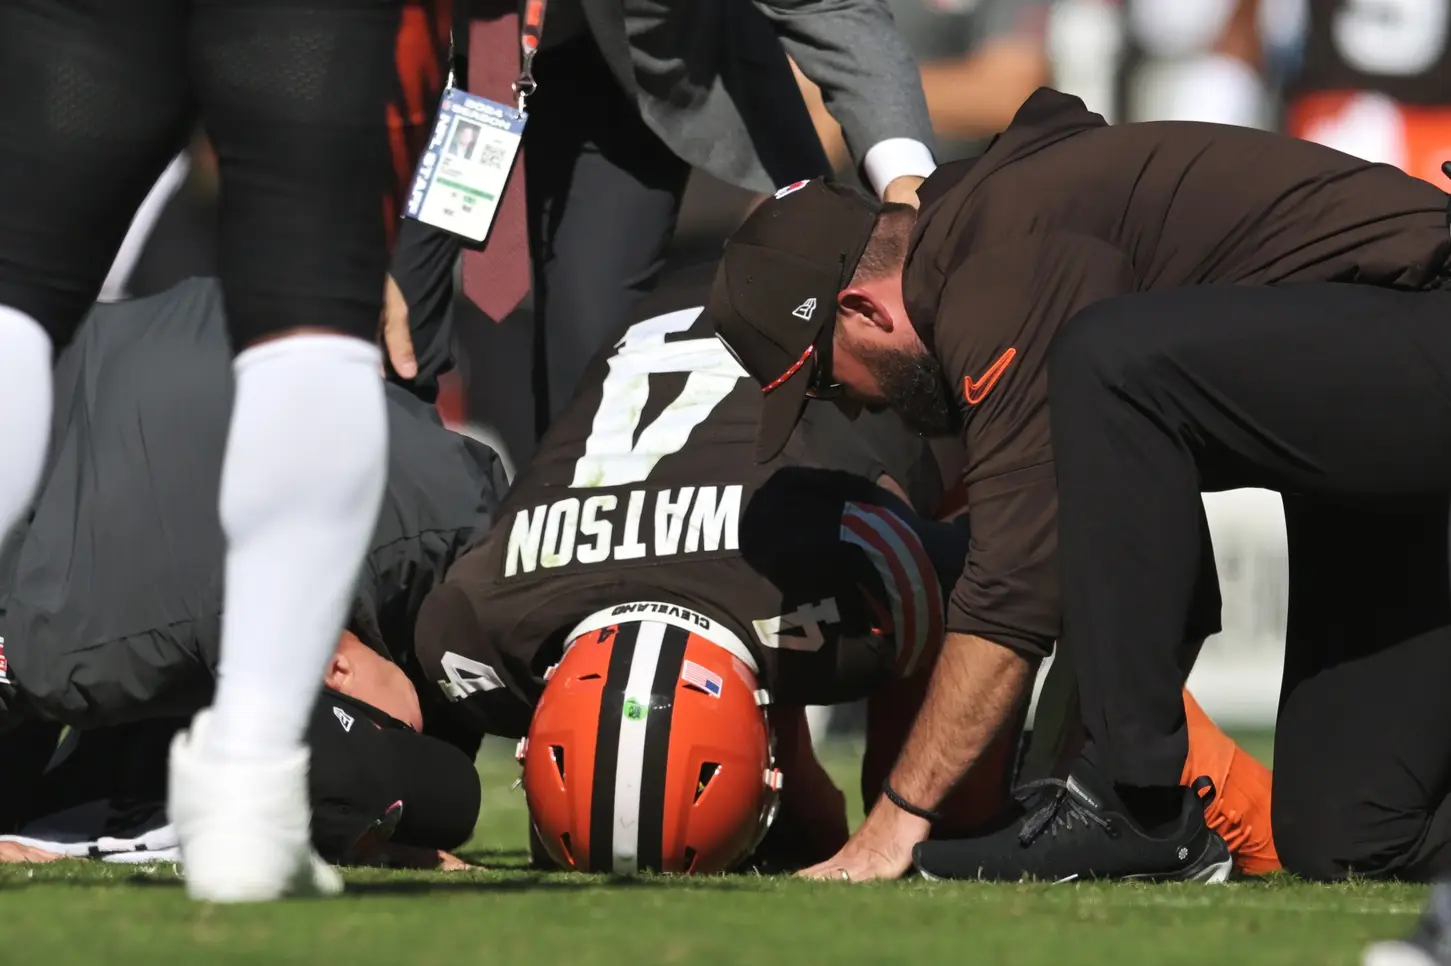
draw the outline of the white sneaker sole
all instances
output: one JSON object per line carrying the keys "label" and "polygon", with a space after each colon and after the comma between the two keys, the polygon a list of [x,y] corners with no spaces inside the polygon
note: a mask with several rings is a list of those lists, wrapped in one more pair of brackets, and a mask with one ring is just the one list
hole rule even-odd
{"label": "white sneaker sole", "polygon": [[1184,881],[1198,882],[1204,884],[1215,885],[1227,883],[1233,871],[1233,859],[1226,859],[1220,862],[1212,863]]}
{"label": "white sneaker sole", "polygon": [[343,891],[342,877],[316,854],[310,843],[306,781],[308,762],[305,748],[274,762],[209,761],[196,751],[210,722],[210,711],[199,712],[190,729],[174,737],[169,758],[170,786],[167,806],[180,847],[183,879],[188,896],[194,900],[224,904],[265,902],[293,896],[333,896]]}
{"label": "white sneaker sole", "polygon": [[344,890],[343,881],[339,873],[315,854],[310,854],[306,868],[287,881],[280,884],[269,877],[248,879],[234,874],[199,878],[187,875],[186,864],[182,865],[181,872],[189,899],[218,904],[232,904],[266,902],[288,898],[336,896]]}
{"label": "white sneaker sole", "polygon": [[[1190,876],[1180,879],[1163,881],[1183,881],[1214,885],[1227,883],[1233,870],[1232,858],[1208,865]],[[931,882],[954,881],[980,881],[972,879],[967,880],[957,879],[948,880],[934,875],[914,864],[914,870],[921,879]],[[1065,884],[1080,880],[1080,874],[1073,874],[1062,878],[1054,880],[1052,884]],[[1133,880],[1139,877],[1130,876],[1118,881]],[[1383,966],[1399,966],[1399,964],[1388,963]]]}

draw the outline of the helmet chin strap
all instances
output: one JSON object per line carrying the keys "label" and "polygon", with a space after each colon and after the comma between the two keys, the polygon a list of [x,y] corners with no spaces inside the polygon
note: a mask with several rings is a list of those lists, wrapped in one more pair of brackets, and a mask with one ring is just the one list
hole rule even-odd
{"label": "helmet chin strap", "polygon": [[761,687],[754,694],[757,705],[761,710],[767,733],[769,766],[763,776],[763,783],[768,790],[759,828],[747,854],[754,853],[764,840],[779,811],[780,792],[783,782],[782,772],[776,767],[776,754],[777,742],[776,729],[772,726],[770,708],[772,701],[769,691]]}

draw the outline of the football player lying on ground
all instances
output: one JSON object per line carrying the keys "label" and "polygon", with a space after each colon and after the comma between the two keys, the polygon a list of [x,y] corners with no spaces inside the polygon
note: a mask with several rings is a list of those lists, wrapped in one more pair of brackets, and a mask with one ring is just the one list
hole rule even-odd
{"label": "football player lying on ground", "polygon": [[[89,729],[131,719],[147,720],[85,733],[77,749],[36,780],[55,749],[56,723],[35,720],[9,739],[5,828],[27,825],[29,836],[0,846],[12,858],[40,858],[31,848],[132,860],[163,855],[170,844],[159,810],[168,719],[204,702],[216,653],[219,549],[202,516],[213,480],[196,470],[209,446],[220,445],[225,424],[225,351],[215,286],[195,281],[157,298],[102,310],[60,365],[58,382],[71,404],[58,427],[57,459],[27,530],[4,563],[4,627],[12,654],[9,725],[25,712]],[[437,650],[415,655],[410,638],[417,604],[457,550],[486,525],[490,491],[500,485],[491,453],[440,428],[410,395],[391,388],[394,450],[386,507],[359,591],[352,634],[344,636],[328,675],[329,690],[313,722],[315,834],[320,850],[335,861],[364,860],[363,844],[387,837],[431,851],[392,858],[433,858],[468,834],[478,808],[478,790],[468,757],[410,734],[408,727],[444,735],[471,754],[488,722],[470,715],[453,722],[438,707],[441,698],[488,691],[488,670]],[[755,472],[748,445],[754,410],[735,423],[700,425],[682,453],[706,472],[729,479],[733,462]],[[801,430],[841,465],[885,481],[883,468],[829,407]],[[827,810],[788,809],[809,830],[824,816],[831,832],[807,858],[846,835],[841,798],[818,771],[798,770],[796,802],[814,788]],[[895,616],[924,626],[912,639],[929,642],[937,634],[919,608],[932,583],[904,577],[907,611]],[[1004,798],[1006,770],[979,796],[964,795],[970,821],[991,813]],[[814,766],[798,715],[778,722],[782,743]],[[160,405],[160,376],[191,380],[189,406]],[[931,499],[931,484],[909,469],[926,462],[907,451],[897,472],[920,499]],[[945,558],[960,561],[963,531],[937,527]],[[78,824],[74,806],[111,798],[113,810]],[[880,493],[859,478],[849,485],[865,490],[864,521],[891,524],[869,504]],[[707,358],[680,359],[680,381],[711,373]],[[896,696],[898,722],[909,720],[915,698],[909,684]],[[870,768],[881,774],[890,762],[890,743],[875,742]],[[856,657],[879,662],[890,644],[879,641]],[[892,694],[873,702],[879,734]],[[115,379],[91,379],[101,355]],[[608,365],[596,370],[593,414]],[[494,729],[517,734],[525,725],[518,721]],[[877,622],[892,627],[892,605]],[[920,575],[922,560],[901,558]],[[755,393],[734,393],[755,406]]]}
{"label": "football player lying on ground", "polygon": [[[158,806],[164,800],[165,718],[181,724],[211,696],[218,657],[223,541],[215,513],[220,457],[229,418],[231,370],[219,287],[214,280],[191,280],[155,298],[98,307],[57,365],[53,454],[30,517],[0,560],[0,710],[0,743],[6,750],[5,796],[0,797],[0,832],[30,825],[50,842],[107,840],[97,851],[166,848],[167,834],[155,832],[161,808],[115,816],[107,828],[33,822],[89,799],[116,798]],[[359,859],[358,838],[382,819],[367,837],[427,849],[430,857],[464,842],[475,824],[480,795],[472,761],[479,735],[442,734],[427,706],[437,688],[418,693],[408,678],[421,679],[410,645],[417,604],[459,551],[485,528],[506,481],[491,449],[444,429],[429,403],[389,385],[390,461],[384,506],[358,586],[353,615],[327,671],[327,690],[311,728],[314,831],[319,851],[331,860]],[[62,723],[84,731],[76,754],[42,780]],[[79,767],[78,762],[104,762],[117,747],[138,763],[154,755],[156,770]],[[425,287],[410,294],[422,329],[443,305]],[[420,364],[437,368],[439,358],[420,337]],[[14,843],[0,846],[0,857],[37,857]]]}
{"label": "football player lying on ground", "polygon": [[[221,535],[210,510],[218,483],[210,456],[225,441],[230,371],[219,286],[196,279],[154,298],[97,308],[57,366],[58,412],[52,462],[23,531],[0,562],[0,631],[7,659],[3,718],[7,792],[0,804],[0,858],[37,860],[64,854],[134,861],[168,857],[176,844],[164,817],[166,744],[211,692],[219,644]],[[471,759],[484,729],[471,721],[456,729],[435,708],[446,699],[436,680],[468,687],[467,669],[446,659],[422,668],[410,645],[418,604],[458,551],[485,529],[502,479],[492,452],[439,426],[431,408],[397,386],[389,386],[390,472],[382,515],[359,587],[350,630],[340,639],[310,731],[314,835],[319,852],[333,862],[368,860],[359,846],[393,833],[390,858],[420,859],[399,845],[436,851],[457,846],[472,830],[480,799]],[[874,478],[881,473],[834,408],[822,412],[839,438],[840,465],[867,460]],[[73,727],[64,751],[56,752],[62,725]],[[711,452],[711,437],[699,435],[693,452]],[[416,731],[445,735],[463,754]],[[930,495],[930,481],[912,487]]]}
{"label": "football player lying on ground", "polygon": [[[782,454],[763,466],[754,460],[762,394],[714,334],[701,285],[648,303],[613,348],[595,359],[574,401],[548,430],[532,463],[516,481],[487,538],[460,558],[421,607],[414,645],[468,730],[529,738],[520,748],[532,820],[544,852],[562,866],[588,871],[722,871],[742,861],[767,830],[780,789],[779,817],[755,859],[762,868],[797,868],[832,855],[847,838],[844,800],[813,757],[802,709],[870,697],[862,793],[874,801],[920,701],[943,636],[944,596],[961,575],[969,541],[966,523],[931,523],[877,483],[903,476],[832,405],[814,401]],[[1249,872],[1278,868],[1268,830],[1268,774],[1191,706],[1196,725],[1194,768],[1213,774],[1222,792],[1210,819],[1224,828]],[[937,834],[962,834],[1010,815],[1025,701],[981,768],[940,809]],[[1058,727],[1038,744],[1045,766],[1072,744],[1072,689],[1056,687]],[[888,414],[899,436],[927,450]],[[897,493],[923,489],[911,476]],[[921,465],[908,451],[899,462]]]}

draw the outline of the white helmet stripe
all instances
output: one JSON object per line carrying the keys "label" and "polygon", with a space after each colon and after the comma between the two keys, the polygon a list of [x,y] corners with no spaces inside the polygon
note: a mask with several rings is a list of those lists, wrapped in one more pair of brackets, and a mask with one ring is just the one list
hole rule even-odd
{"label": "white helmet stripe", "polygon": [[621,714],[614,792],[612,847],[613,871],[617,874],[634,875],[638,870],[640,812],[648,713],[630,714],[631,701],[648,711],[667,624],[655,622],[640,624],[624,693],[625,713]]}

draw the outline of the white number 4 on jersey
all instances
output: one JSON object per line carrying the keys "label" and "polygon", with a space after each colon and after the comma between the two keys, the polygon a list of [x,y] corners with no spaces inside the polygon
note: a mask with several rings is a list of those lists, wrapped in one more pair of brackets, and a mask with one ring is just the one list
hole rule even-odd
{"label": "white number 4 on jersey", "polygon": [[[600,401],[582,457],[576,463],[572,487],[608,487],[642,482],[661,459],[683,448],[690,435],[731,392],[746,373],[716,337],[665,342],[666,335],[688,330],[704,309],[693,308],[647,319],[630,327],[609,360]],[[684,388],[636,438],[636,431],[649,400],[650,374],[689,373]]]}
{"label": "white number 4 on jersey", "polygon": [[817,603],[809,603],[788,614],[752,621],[753,627],[759,640],[768,648],[808,652],[818,652],[824,645],[823,624],[829,625],[839,623],[841,619],[836,599],[832,597]]}
{"label": "white number 4 on jersey", "polygon": [[496,671],[489,665],[457,654],[447,650],[439,661],[447,678],[438,683],[449,701],[460,701],[477,692],[484,692],[505,687],[504,683]]}

